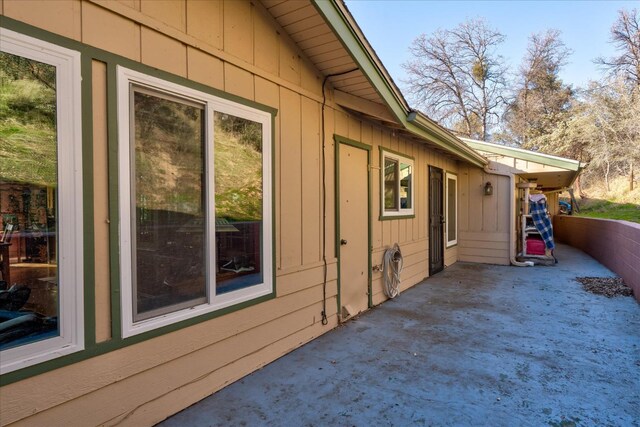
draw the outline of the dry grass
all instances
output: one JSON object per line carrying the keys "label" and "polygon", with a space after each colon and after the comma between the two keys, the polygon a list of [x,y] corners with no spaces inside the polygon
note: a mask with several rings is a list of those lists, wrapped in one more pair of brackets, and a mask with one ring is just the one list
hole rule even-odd
{"label": "dry grass", "polygon": [[[577,215],[581,216],[622,220],[636,222],[640,223],[640,183],[636,183],[633,191],[628,191],[628,177],[618,177],[610,181],[610,190],[607,190],[603,180],[598,181],[592,180],[589,185],[582,189],[582,198],[576,195],[580,211]],[[569,195],[563,192],[561,199],[568,200]]]}
{"label": "dry grass", "polygon": [[627,203],[631,204],[640,205],[640,182],[635,181],[635,189],[629,192],[629,182],[628,177],[624,177],[620,176],[615,178],[610,181],[610,188],[608,191],[605,186],[604,180],[600,180],[593,182],[587,187],[583,188],[584,198],[579,198],[578,202],[583,201],[587,206],[592,199],[605,200],[615,203],[623,204]]}

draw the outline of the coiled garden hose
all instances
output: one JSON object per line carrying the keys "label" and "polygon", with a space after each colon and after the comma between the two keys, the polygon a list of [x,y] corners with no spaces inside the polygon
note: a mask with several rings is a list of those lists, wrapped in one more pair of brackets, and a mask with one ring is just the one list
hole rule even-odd
{"label": "coiled garden hose", "polygon": [[403,267],[403,257],[399,246],[396,242],[393,247],[385,251],[383,259],[384,292],[387,297],[394,298],[399,294],[400,274]]}

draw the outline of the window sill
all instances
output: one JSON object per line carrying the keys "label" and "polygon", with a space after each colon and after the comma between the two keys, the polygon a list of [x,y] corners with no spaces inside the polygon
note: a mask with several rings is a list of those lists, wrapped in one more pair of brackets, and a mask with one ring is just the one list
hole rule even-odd
{"label": "window sill", "polygon": [[386,214],[388,215],[380,215],[379,218],[380,221],[394,220],[397,219],[413,219],[417,216],[414,214],[406,214],[390,215]]}

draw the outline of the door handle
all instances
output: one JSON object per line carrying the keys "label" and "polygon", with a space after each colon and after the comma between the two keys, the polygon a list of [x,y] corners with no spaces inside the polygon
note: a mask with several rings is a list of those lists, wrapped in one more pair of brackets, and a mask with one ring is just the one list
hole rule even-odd
{"label": "door handle", "polygon": [[347,244],[347,240],[343,239],[340,240],[340,245],[345,245]]}

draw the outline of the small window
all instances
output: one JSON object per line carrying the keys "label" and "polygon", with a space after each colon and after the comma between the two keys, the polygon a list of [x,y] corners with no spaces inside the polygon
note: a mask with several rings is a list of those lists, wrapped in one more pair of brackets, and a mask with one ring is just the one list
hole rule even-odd
{"label": "small window", "polygon": [[131,336],[273,293],[272,267],[271,174],[271,114],[118,66],[120,203],[121,215],[121,266],[123,337]]}
{"label": "small window", "polygon": [[457,244],[457,175],[448,173],[446,175],[446,202],[445,206],[446,212],[446,246],[449,247]]}
{"label": "small window", "polygon": [[84,345],[83,319],[82,216],[80,54],[3,28],[0,33],[0,132],[3,136],[0,146],[0,307],[0,370],[2,374],[82,350]]}
{"label": "small window", "polygon": [[382,217],[409,216],[414,215],[413,186],[412,180],[414,163],[412,159],[393,153],[386,151],[382,151],[383,166],[382,181],[382,193],[381,197],[383,202]]}

